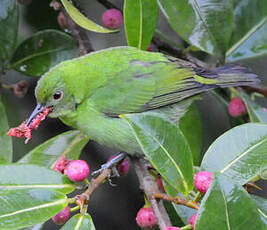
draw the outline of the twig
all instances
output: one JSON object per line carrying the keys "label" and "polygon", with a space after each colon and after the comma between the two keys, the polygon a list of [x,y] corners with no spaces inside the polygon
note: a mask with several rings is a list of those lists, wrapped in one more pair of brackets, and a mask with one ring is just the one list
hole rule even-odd
{"label": "twig", "polygon": [[78,43],[79,48],[79,52],[80,56],[84,55],[93,51],[93,49],[90,41],[88,36],[87,35],[86,31],[76,24],[71,18],[68,14],[65,9],[62,9],[62,11],[67,20],[68,27],[74,37]]}
{"label": "twig", "polygon": [[173,197],[169,195],[162,193],[155,193],[153,194],[154,198],[159,199],[161,199],[173,202],[177,204],[183,205],[197,210],[199,209],[199,207],[197,203],[198,202],[192,201],[194,200],[189,200],[187,201],[177,196],[175,197]]}
{"label": "twig", "polygon": [[153,194],[158,193],[159,193],[159,190],[155,182],[155,179],[150,174],[147,168],[147,161],[142,157],[138,158],[133,158],[133,162],[137,176],[138,176],[140,187],[145,193],[149,202],[153,209],[156,217],[157,217],[159,227],[163,230],[164,229],[169,226],[171,226],[171,223],[168,215],[163,205],[162,200],[158,200],[154,198]]}
{"label": "twig", "polygon": [[81,210],[83,210],[84,205],[87,205],[90,199],[91,194],[93,193],[95,189],[107,179],[110,177],[112,170],[108,168],[104,170],[97,178],[93,178],[87,188],[86,191],[81,194],[76,196],[75,198],[77,202],[80,206]]}
{"label": "twig", "polygon": [[261,94],[265,97],[267,97],[267,88],[260,86],[243,86],[245,87],[241,87],[244,88],[247,92],[251,93],[256,92]]}
{"label": "twig", "polygon": [[108,9],[112,9],[113,8],[121,11],[121,9],[120,9],[112,3],[106,0],[97,0],[98,2]]}

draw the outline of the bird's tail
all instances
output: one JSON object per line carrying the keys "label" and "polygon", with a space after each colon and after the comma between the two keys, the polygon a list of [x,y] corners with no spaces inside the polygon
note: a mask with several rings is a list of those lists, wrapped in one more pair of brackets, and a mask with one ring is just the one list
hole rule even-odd
{"label": "bird's tail", "polygon": [[219,87],[223,88],[227,87],[244,86],[251,85],[255,85],[260,83],[258,76],[245,67],[239,65],[233,64],[228,64],[217,68],[213,70],[199,70],[201,71],[196,70],[196,71],[198,75],[204,77],[208,81],[209,79],[212,86],[213,81],[212,81],[214,78],[214,88]]}

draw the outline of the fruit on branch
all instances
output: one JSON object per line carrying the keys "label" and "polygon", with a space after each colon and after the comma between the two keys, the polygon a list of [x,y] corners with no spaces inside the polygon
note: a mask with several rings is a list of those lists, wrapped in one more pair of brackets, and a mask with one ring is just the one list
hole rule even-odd
{"label": "fruit on branch", "polygon": [[58,24],[63,28],[67,28],[68,26],[67,20],[63,12],[59,12],[58,16],[57,17]]}
{"label": "fruit on branch", "polygon": [[[124,175],[128,174],[130,167],[129,161],[127,159],[123,159],[117,166],[117,169],[120,175]],[[117,156],[113,155],[107,160],[109,161],[116,157]]]}
{"label": "fruit on branch", "polygon": [[197,216],[197,214],[194,214],[190,217],[189,222],[189,223],[192,227],[193,230],[194,228]]}
{"label": "fruit on branch", "polygon": [[210,186],[214,177],[212,173],[207,171],[202,171],[196,174],[195,173],[194,180],[194,185],[197,190],[202,193],[206,193]]}
{"label": "fruit on branch", "polygon": [[116,29],[120,27],[123,22],[123,18],[122,14],[119,10],[115,9],[109,9],[105,11],[102,16],[102,21],[105,27],[112,29]]}
{"label": "fruit on branch", "polygon": [[240,97],[236,97],[232,99],[229,104],[228,107],[229,114],[233,117],[237,117],[247,114],[247,110],[245,105],[241,98]]}
{"label": "fruit on branch", "polygon": [[161,192],[165,192],[164,185],[163,187],[163,182],[161,177],[158,177],[157,179],[157,183],[158,187]]}
{"label": "fruit on branch", "polygon": [[69,162],[66,168],[66,172],[65,172],[68,177],[71,181],[78,182],[85,180],[89,175],[90,170],[89,167],[89,166],[86,161],[82,160],[73,160]]}
{"label": "fruit on branch", "polygon": [[57,161],[56,164],[55,164],[53,169],[58,172],[60,173],[64,173],[64,171],[69,161],[67,160],[65,155],[61,156]]}
{"label": "fruit on branch", "polygon": [[151,207],[142,207],[138,212],[137,214],[136,221],[139,227],[144,228],[149,227],[153,227],[157,225],[157,220],[153,210]]}
{"label": "fruit on branch", "polygon": [[53,222],[58,225],[62,225],[69,219],[70,215],[70,208],[71,207],[67,206],[65,208],[56,215],[53,217],[52,218]]}
{"label": "fruit on branch", "polygon": [[25,96],[27,92],[29,87],[29,83],[26,81],[23,80],[14,85],[13,90],[13,91],[15,95],[16,96],[20,98]]}

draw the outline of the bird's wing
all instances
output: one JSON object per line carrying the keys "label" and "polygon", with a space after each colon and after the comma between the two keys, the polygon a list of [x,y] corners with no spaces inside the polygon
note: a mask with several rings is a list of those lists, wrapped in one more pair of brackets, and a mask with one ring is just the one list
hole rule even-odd
{"label": "bird's wing", "polygon": [[194,80],[195,73],[191,67],[182,62],[159,61],[149,62],[144,62],[135,60],[131,62],[130,67],[126,70],[121,71],[118,75],[111,78],[107,81],[105,85],[97,89],[90,98],[98,108],[101,111],[109,115],[117,115],[125,113],[130,113],[141,112],[157,108],[177,102],[186,97],[188,91],[189,93],[196,88],[198,83]]}

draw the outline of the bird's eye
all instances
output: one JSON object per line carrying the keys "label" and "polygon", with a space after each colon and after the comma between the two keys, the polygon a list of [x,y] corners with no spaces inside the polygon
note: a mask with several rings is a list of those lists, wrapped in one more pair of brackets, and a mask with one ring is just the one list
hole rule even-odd
{"label": "bird's eye", "polygon": [[63,94],[63,92],[61,91],[56,91],[53,96],[54,100],[60,100],[62,98]]}

